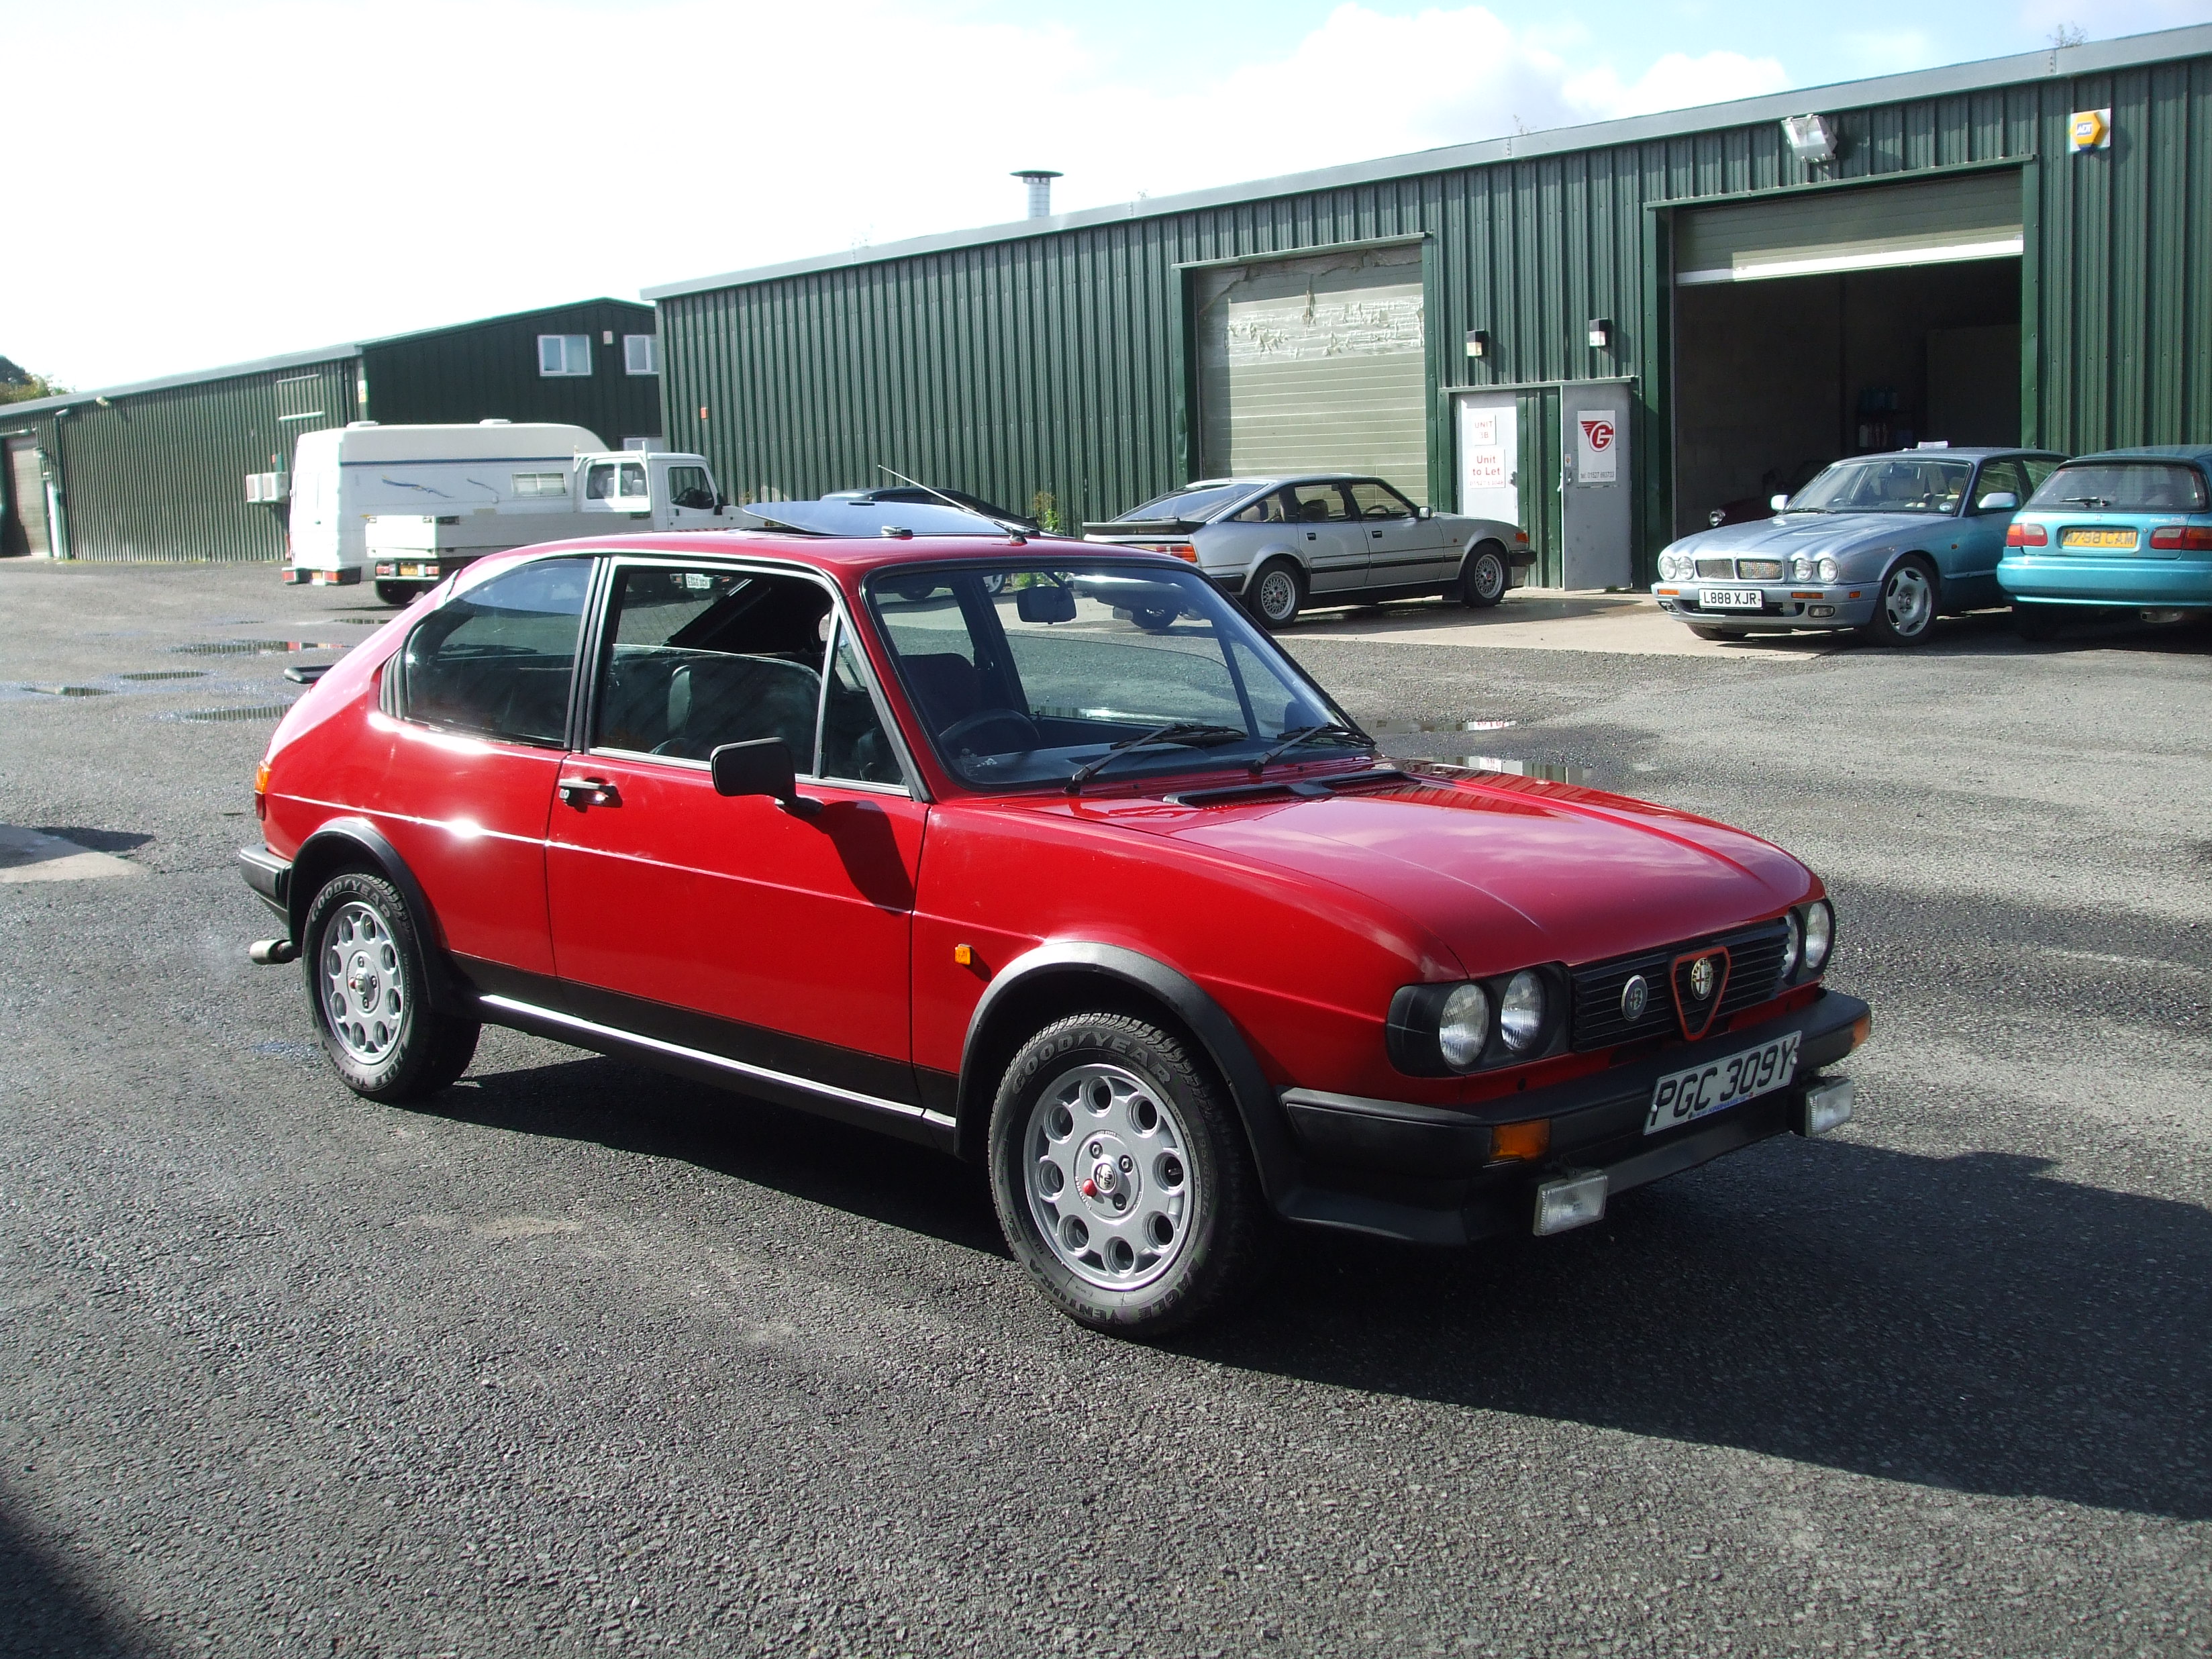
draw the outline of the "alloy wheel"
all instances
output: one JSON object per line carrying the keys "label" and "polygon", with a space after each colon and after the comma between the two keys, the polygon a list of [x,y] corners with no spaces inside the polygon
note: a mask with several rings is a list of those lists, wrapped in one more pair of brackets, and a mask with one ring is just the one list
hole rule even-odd
{"label": "alloy wheel", "polygon": [[1044,1242],[1066,1269],[1096,1288],[1131,1291],[1156,1281],[1173,1267],[1190,1237],[1201,1200],[1185,1127],[1164,1094],[1132,1072],[1117,1066],[1092,1061],[1060,1074],[1038,1095],[1025,1128],[1026,1189],[1031,1215]]}
{"label": "alloy wheel", "polygon": [[1889,627],[1898,637],[1908,639],[1916,637],[1928,628],[1934,611],[1934,591],[1925,574],[1917,565],[1902,564],[1892,573],[1883,589],[1881,602]]}
{"label": "alloy wheel", "polygon": [[1276,624],[1286,623],[1295,616],[1297,609],[1298,595],[1297,580],[1288,569],[1279,568],[1266,572],[1261,580],[1256,598],[1259,610],[1265,621]]}
{"label": "alloy wheel", "polygon": [[323,1006],[331,1031],[349,1057],[367,1068],[381,1064],[402,1036],[410,1000],[400,951],[384,919],[368,903],[351,900],[341,907],[325,925],[321,939],[319,981]]}

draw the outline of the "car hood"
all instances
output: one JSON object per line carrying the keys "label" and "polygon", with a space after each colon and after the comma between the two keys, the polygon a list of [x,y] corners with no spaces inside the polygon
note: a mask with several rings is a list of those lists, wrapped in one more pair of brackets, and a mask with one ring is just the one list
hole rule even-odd
{"label": "car hood", "polygon": [[1957,521],[1936,514],[1787,513],[1754,521],[1723,526],[1686,537],[1674,544],[1673,550],[1694,556],[1836,556],[1869,547],[1910,544],[1928,540],[1931,521],[1954,532]]}
{"label": "car hood", "polygon": [[1771,843],[1714,822],[1642,801],[1546,780],[1425,765],[1402,786],[1310,797],[1272,797],[1218,806],[1178,805],[1155,799],[1069,802],[1054,808],[1164,838],[1194,851],[1267,870],[1295,905],[1302,885],[1320,881],[1395,912],[1408,935],[1428,930],[1474,976],[1506,971],[1535,962],[1585,963],[1692,939],[1771,915],[1820,890],[1808,869]]}

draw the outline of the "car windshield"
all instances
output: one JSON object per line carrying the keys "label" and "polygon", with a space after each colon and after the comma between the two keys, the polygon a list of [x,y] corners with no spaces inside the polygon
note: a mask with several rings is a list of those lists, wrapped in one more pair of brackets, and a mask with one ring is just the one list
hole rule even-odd
{"label": "car windshield", "polygon": [[1095,775],[1099,787],[1145,776],[1221,767],[1253,767],[1289,738],[1280,765],[1371,750],[1371,743],[1233,605],[1195,572],[1125,562],[1060,559],[878,573],[866,586],[866,599],[914,708],[948,772],[971,786],[989,789],[1057,784],[1079,787]]}
{"label": "car windshield", "polygon": [[1841,462],[1828,468],[1788,501],[1789,512],[1955,514],[1961,505],[1973,471],[1972,461],[1963,459],[1942,459],[1915,455],[1873,457]]}
{"label": "car windshield", "polygon": [[1222,508],[1249,495],[1261,486],[1256,480],[1190,486],[1161,497],[1118,516],[1122,520],[1149,521],[1168,520],[1194,521],[1206,519]]}
{"label": "car windshield", "polygon": [[2201,512],[2207,507],[2207,489],[2203,476],[2191,467],[2177,462],[2081,462],[2060,467],[2036,490],[2027,505],[2037,508],[2075,507],[2124,512]]}

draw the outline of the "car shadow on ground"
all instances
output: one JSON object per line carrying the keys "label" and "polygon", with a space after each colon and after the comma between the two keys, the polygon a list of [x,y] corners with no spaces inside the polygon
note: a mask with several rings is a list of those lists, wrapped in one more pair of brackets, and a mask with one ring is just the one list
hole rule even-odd
{"label": "car shadow on ground", "polygon": [[[1510,1237],[1464,1250],[1418,1250],[1343,1235],[1290,1234],[1270,1284],[1245,1316],[1172,1346],[1227,1365],[1337,1387],[1745,1449],[1864,1474],[1964,1491],[2045,1498],[2196,1521],[2212,1514],[2212,1212],[2198,1206],[2080,1185],[2051,1176],[2043,1160],[1987,1152],[1940,1158],[1845,1142],[1785,1139],[1618,1201],[1599,1225],[1549,1241]],[[566,1137],[696,1165],[981,1253],[1006,1256],[981,1174],[905,1144],[599,1058],[474,1079],[417,1109],[516,1133]],[[944,1180],[915,1180],[918,1156],[943,1171]]]}
{"label": "car shadow on ground", "polygon": [[58,1659],[101,1659],[155,1650],[143,1640],[126,1640],[40,1543],[14,1504],[0,1495],[0,1654]]}
{"label": "car shadow on ground", "polygon": [[2148,622],[2132,613],[2112,620],[2069,623],[2048,641],[2024,639],[2009,608],[1939,617],[1923,641],[1911,646],[1887,647],[1852,631],[1753,633],[1741,639],[1713,641],[1722,653],[1793,649],[1811,656],[1844,649],[1911,658],[2004,655],[2039,655],[2066,651],[2106,650],[2198,654],[2212,650],[2212,618],[2189,617]]}

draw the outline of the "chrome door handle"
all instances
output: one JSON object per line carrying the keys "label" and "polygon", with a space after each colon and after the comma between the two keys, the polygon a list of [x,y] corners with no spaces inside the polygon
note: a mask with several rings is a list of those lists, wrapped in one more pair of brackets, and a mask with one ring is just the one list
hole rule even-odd
{"label": "chrome door handle", "polygon": [[1318,539],[1317,533],[1310,532],[1306,533],[1308,541],[1316,541]]}
{"label": "chrome door handle", "polygon": [[558,793],[565,804],[579,808],[592,805],[618,806],[621,803],[619,791],[612,781],[601,778],[588,777],[562,781],[558,784]]}
{"label": "chrome door handle", "polygon": [[1380,529],[1370,530],[1370,536],[1375,538],[1382,538],[1385,533]]}

